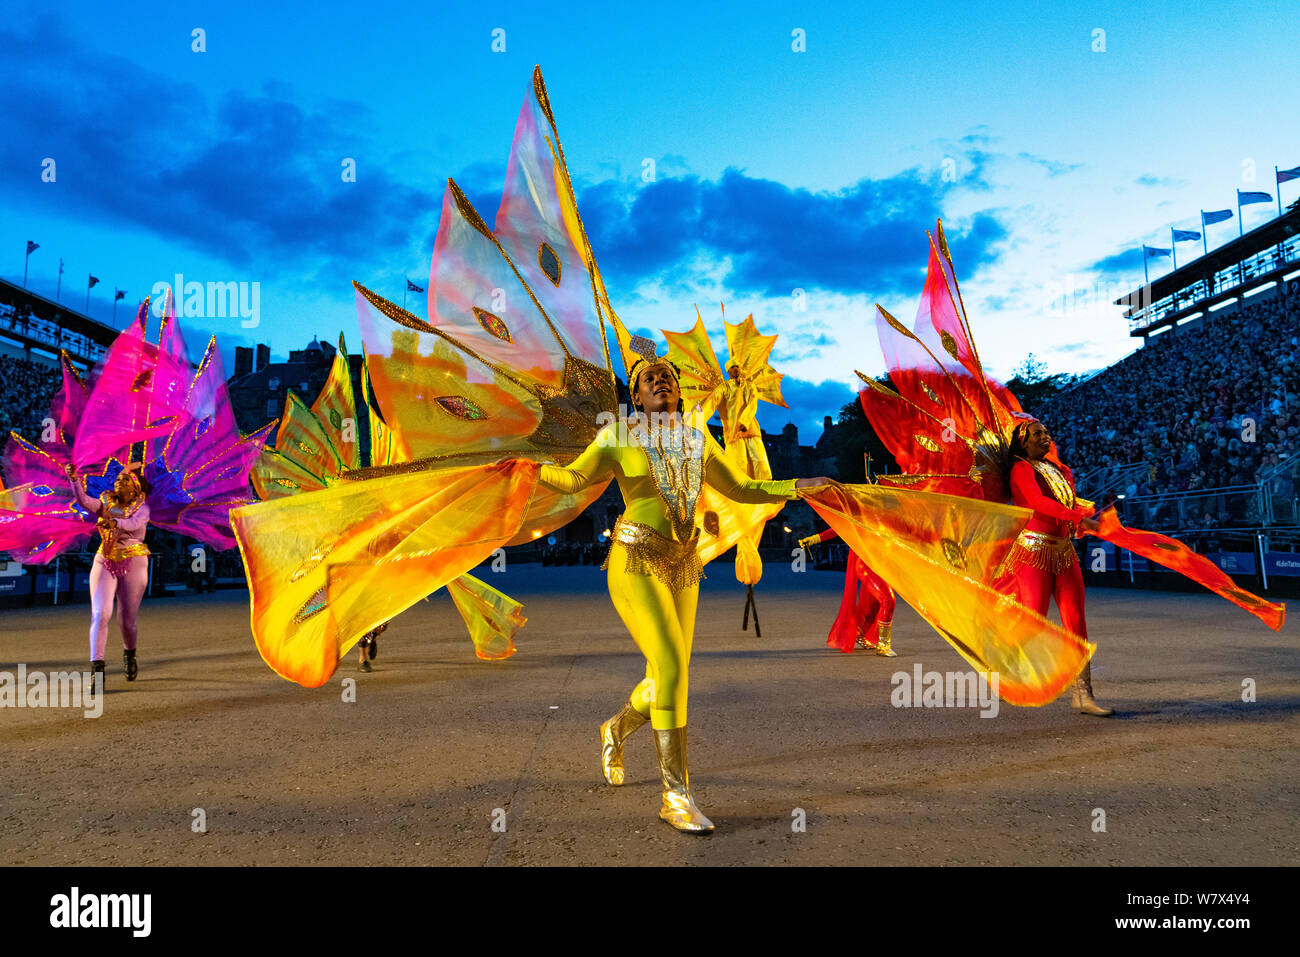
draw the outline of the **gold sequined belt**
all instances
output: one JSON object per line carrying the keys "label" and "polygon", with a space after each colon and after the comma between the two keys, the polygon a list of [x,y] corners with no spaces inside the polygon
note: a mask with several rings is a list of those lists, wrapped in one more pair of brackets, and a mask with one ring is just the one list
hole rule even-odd
{"label": "gold sequined belt", "polygon": [[1005,567],[1014,568],[1021,564],[1058,574],[1067,570],[1078,561],[1071,539],[1033,531],[1024,530],[1020,533],[1006,559]]}
{"label": "gold sequined belt", "polygon": [[130,558],[150,555],[148,547],[142,543],[118,547],[108,548],[101,544],[98,554],[103,557],[106,562],[121,562]]}
{"label": "gold sequined belt", "polygon": [[[612,543],[622,545],[626,558],[626,569],[629,573],[645,575],[652,574],[675,594],[697,584],[704,577],[702,565],[697,551],[698,535],[684,542],[667,537],[650,526],[625,520],[621,516],[617,521],[611,536]],[[609,560],[608,554],[602,568],[608,568]]]}

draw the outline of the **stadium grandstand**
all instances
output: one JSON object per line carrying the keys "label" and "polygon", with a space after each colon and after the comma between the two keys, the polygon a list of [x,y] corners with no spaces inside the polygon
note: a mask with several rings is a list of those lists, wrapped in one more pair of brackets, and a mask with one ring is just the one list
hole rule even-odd
{"label": "stadium grandstand", "polygon": [[1300,547],[1297,485],[1300,481],[1300,206],[1293,205],[1288,212],[1117,300],[1142,348],[1077,385],[1048,396],[1032,411],[1049,423],[1065,461],[1073,465],[1080,493],[1101,503],[1116,502],[1125,523],[1185,537],[1198,550],[1223,556],[1224,570],[1300,577],[1297,555],[1271,549]]}
{"label": "stadium grandstand", "polygon": [[73,363],[84,370],[91,369],[117,334],[116,330],[76,310],[7,281],[0,279],[0,438],[12,430],[29,435],[37,432],[59,382],[59,352],[66,351]]}

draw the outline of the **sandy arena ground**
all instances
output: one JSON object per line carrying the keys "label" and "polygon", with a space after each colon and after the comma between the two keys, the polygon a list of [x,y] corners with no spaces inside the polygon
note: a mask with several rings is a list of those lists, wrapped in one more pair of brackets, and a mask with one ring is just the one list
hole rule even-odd
{"label": "sandy arena ground", "polygon": [[[968,709],[899,709],[890,705],[891,674],[913,670],[967,671],[965,661],[901,603],[893,637],[899,658],[839,654],[823,646],[842,589],[842,574],[769,566],[758,592],[763,638],[739,630],[744,591],[720,564],[704,584],[691,675],[690,764],[697,801],[719,828],[707,839],[680,835],[657,819],[658,779],[651,734],[644,728],[627,744],[628,786],[608,788],[600,777],[597,730],[642,675],[642,661],[609,602],[600,570],[514,565],[507,574],[482,576],[526,603],[529,621],[509,662],[478,662],[450,600],[442,593],[402,615],[382,638],[374,673],[359,674],[353,654],[326,687],[309,691],[280,679],[261,662],[249,635],[245,592],[150,601],[141,612],[140,680],[126,684],[113,623],[105,714],[93,721],[70,709],[0,709],[0,862],[44,865],[453,864],[796,864],[1295,865],[1300,860],[1300,626],[1293,620],[1278,634],[1215,596],[1092,589],[1088,625],[1100,647],[1093,675],[1099,699],[1122,712],[1113,720],[1077,716],[1063,699],[1038,710],[1003,706],[993,719]],[[0,611],[0,670],[80,668],[90,610],[82,606]],[[343,701],[342,679],[356,679],[356,702]],[[206,834],[190,828],[195,808],[206,811]],[[1258,701],[1241,701],[1246,678],[1256,681]],[[1092,830],[1097,808],[1105,810],[1105,832]]]}

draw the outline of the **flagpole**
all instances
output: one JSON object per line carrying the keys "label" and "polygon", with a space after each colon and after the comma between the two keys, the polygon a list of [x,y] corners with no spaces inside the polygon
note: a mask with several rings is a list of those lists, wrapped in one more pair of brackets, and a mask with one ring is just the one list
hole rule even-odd
{"label": "flagpole", "polygon": [[1275,189],[1277,200],[1278,213],[1279,219],[1282,215],[1282,208],[1280,198],[1280,181],[1278,177],[1278,168],[1275,164]]}
{"label": "flagpole", "polygon": [[1176,239],[1174,230],[1171,226],[1171,254],[1173,271],[1177,271],[1176,252]]}
{"label": "flagpole", "polygon": [[64,269],[64,265],[62,257],[60,257],[58,280],[56,287],[56,303],[59,299],[61,294],[61,279]]}
{"label": "flagpole", "polygon": [[1147,252],[1147,247],[1143,244],[1142,248],[1144,271],[1144,277],[1145,285],[1149,287],[1150,283],[1149,278],[1149,274],[1147,264],[1148,257]]}
{"label": "flagpole", "polygon": [[88,316],[88,305],[91,285],[88,283],[84,313]]}
{"label": "flagpole", "polygon": [[1239,187],[1236,191],[1237,197],[1237,215],[1239,226],[1239,238],[1244,235],[1244,227],[1242,221],[1240,194],[1240,190]]}

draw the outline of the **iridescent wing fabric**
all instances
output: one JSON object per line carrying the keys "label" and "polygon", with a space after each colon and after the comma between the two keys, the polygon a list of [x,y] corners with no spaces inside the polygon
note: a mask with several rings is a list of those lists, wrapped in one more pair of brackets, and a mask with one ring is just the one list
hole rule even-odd
{"label": "iridescent wing fabric", "polygon": [[[356,283],[358,314],[378,414],[399,433],[411,460],[362,470],[337,487],[242,509],[235,517],[253,592],[253,630],[263,656],[278,673],[309,686],[321,684],[360,635],[471,569],[501,545],[530,541],[570,521],[601,494],[603,485],[565,496],[537,486],[536,462],[570,462],[595,438],[600,414],[614,415],[618,398],[603,325],[606,296],[580,219],[541,72],[536,70],[518,121],[495,227],[490,227],[453,181],[447,185],[431,263],[428,319],[420,318]],[[297,525],[288,539],[280,536],[281,509],[291,510]]]}
{"label": "iridescent wing fabric", "polygon": [[1030,514],[1027,510],[968,498],[872,485],[848,485],[799,490],[802,497],[859,556],[869,556],[871,568],[949,642],[956,651],[980,672],[998,674],[998,695],[1011,704],[1036,706],[1049,702],[1064,690],[1088,661],[1095,647],[985,584],[1006,555]]}
{"label": "iridescent wing fabric", "polygon": [[[903,474],[879,477],[881,482],[1002,502],[1009,500],[1010,440],[1015,424],[1025,416],[1018,401],[1006,387],[985,375],[972,336],[941,223],[931,238],[927,276],[915,324],[911,331],[882,308],[877,307],[877,326],[893,389],[858,373],[867,386],[859,395],[873,428],[900,465]],[[1213,564],[1160,535],[1121,527],[1116,520],[1096,534],[1132,549],[1189,577],[1271,624],[1281,625],[1282,607],[1218,579]],[[1053,444],[1046,459],[1061,468],[1058,452]]]}
{"label": "iridescent wing fabric", "polygon": [[669,346],[667,356],[681,371],[680,388],[683,401],[687,409],[699,409],[705,422],[712,417],[722,397],[725,374],[716,355],[701,316],[697,307],[697,321],[690,331],[681,333],[662,330]]}
{"label": "iridescent wing fabric", "polygon": [[1157,533],[1124,527],[1120,522],[1114,507],[1103,510],[1097,517],[1099,528],[1097,536],[1179,573],[1203,586],[1254,615],[1275,631],[1280,630],[1285,620],[1285,604],[1278,602],[1270,602],[1238,586],[1231,578],[1209,559],[1190,550],[1184,543]]}
{"label": "iridescent wing fabric", "polygon": [[[604,289],[577,208],[541,72],[537,69],[515,129],[502,201],[491,229],[454,182],[449,180],[435,242],[428,289],[429,319],[422,320],[357,284],[358,313],[375,395],[384,421],[398,424],[413,461],[446,464],[493,461],[512,455],[567,464],[595,438],[597,416],[615,411],[617,396],[603,320]],[[517,543],[569,522],[599,496],[603,488],[593,488],[573,497],[538,489]]]}
{"label": "iridescent wing fabric", "polygon": [[723,423],[725,444],[730,445],[733,438],[762,434],[756,424],[756,403],[760,400],[787,407],[779,389],[783,375],[775,371],[769,363],[770,354],[777,340],[778,335],[765,336],[759,333],[751,315],[737,325],[723,320],[729,352],[725,367],[718,361],[702,319],[697,309],[697,323],[686,333],[663,331],[668,344],[668,358],[680,368],[682,397],[687,407],[699,407],[707,420],[717,411]]}
{"label": "iridescent wing fabric", "polygon": [[183,345],[177,346],[178,334],[165,332],[160,338],[161,347],[146,340],[146,329],[150,299],[146,298],[139,307],[135,321],[113,341],[101,362],[74,439],[73,460],[79,471],[92,468],[123,448],[139,443],[165,439],[178,426],[178,419],[182,416],[185,386],[190,377],[190,367],[183,359]]}
{"label": "iridescent wing fabric", "polygon": [[503,660],[510,657],[517,651],[512,638],[527,621],[522,612],[522,605],[474,576],[466,574],[448,583],[447,589],[468,629],[475,648],[476,656],[484,660]]}
{"label": "iridescent wing fabric", "polygon": [[348,472],[361,468],[358,415],[344,338],[341,334],[327,382],[310,408],[292,391],[288,391],[283,414],[279,420],[274,447],[265,447],[252,471],[252,484],[259,498],[265,500],[305,491],[317,491],[335,484]]}
{"label": "iridescent wing fabric", "polygon": [[[785,377],[770,365],[770,355],[778,338],[775,334],[766,336],[759,333],[751,314],[740,324],[724,323],[729,353],[726,369],[729,376],[734,367],[738,379],[750,385],[757,399],[787,408],[780,389],[780,382]],[[734,417],[739,422],[747,422],[752,416],[741,412]]]}
{"label": "iridescent wing fabric", "polygon": [[871,425],[901,467],[902,475],[880,476],[881,481],[926,490],[977,497],[999,502],[1008,500],[1009,437],[1021,407],[1009,391],[984,373],[968,327],[941,222],[931,238],[927,276],[915,322],[911,330],[878,305],[877,330],[893,389],[858,372],[867,387],[859,395]]}
{"label": "iridescent wing fabric", "polygon": [[[11,433],[0,461],[4,484],[12,488],[27,484],[46,485],[59,488],[68,484],[64,468],[72,462],[72,444],[76,426],[83,414],[89,395],[89,389],[64,352],[62,356],[62,383],[52,402],[36,441],[30,441],[16,433]],[[125,458],[125,450],[119,448],[111,458]]]}
{"label": "iridescent wing fabric", "polygon": [[[275,422],[247,436],[240,433],[227,389],[225,372],[215,336],[210,338],[196,368],[191,365],[174,308],[174,300],[169,290],[165,297],[158,346],[152,351],[146,342],[140,344],[139,365],[147,367],[151,351],[157,354],[145,404],[148,421],[158,421],[159,410],[165,411],[169,429],[164,434],[147,436],[144,474],[151,487],[148,497],[151,524],[203,541],[219,550],[236,547],[229,519],[230,510],[254,501],[249,492],[250,473]],[[96,392],[103,392],[107,365],[96,384]],[[78,449],[84,442],[78,430]]]}
{"label": "iridescent wing fabric", "polygon": [[386,466],[411,460],[410,448],[399,433],[386,423],[371,400],[372,390],[367,361],[363,356],[362,374],[363,390],[368,417],[370,441],[370,463],[375,466]]}
{"label": "iridescent wing fabric", "polygon": [[227,390],[223,363],[214,336],[209,342],[184,399],[179,425],[160,443],[160,452],[145,464],[145,475],[152,485],[149,497],[152,523],[207,543],[220,550],[237,546],[230,523],[230,510],[254,501],[249,491],[250,475],[274,422],[245,437],[237,426]]}
{"label": "iridescent wing fabric", "polygon": [[[277,433],[275,448],[264,448],[253,474],[253,483],[263,501],[325,489],[345,481],[362,466],[357,430],[360,409],[352,387],[346,344],[341,334],[337,352],[326,383],[310,409],[290,391]],[[467,574],[447,586],[468,628],[478,657],[491,660],[506,658],[515,653],[513,636],[525,621],[520,603]],[[370,428],[370,453],[375,465],[388,466],[403,462],[405,445],[399,433],[387,426],[367,400],[366,406]],[[363,399],[369,395],[369,381],[363,364]]]}
{"label": "iridescent wing fabric", "polygon": [[74,502],[66,476],[61,476],[58,485],[31,483],[12,488],[0,488],[0,553],[8,553],[21,564],[45,564],[63,552],[88,540],[95,530],[95,523]]}
{"label": "iridescent wing fabric", "polygon": [[495,465],[421,469],[341,484],[322,491],[299,494],[237,509],[231,517],[241,545],[251,596],[251,624],[260,654],[275,672],[306,687],[317,687],[329,680],[340,660],[361,636],[472,569],[513,537],[522,525],[537,478],[538,465],[524,459],[510,459]]}
{"label": "iridescent wing fabric", "polygon": [[[64,352],[61,356],[62,381],[35,442],[11,432],[0,461],[0,552],[8,552],[23,564],[43,564],[88,540],[95,531],[93,518],[76,504],[64,467],[72,463],[72,444],[90,395],[89,387]],[[127,455],[123,448],[98,466],[99,471],[84,476],[93,496],[111,487]]]}
{"label": "iridescent wing fabric", "polygon": [[[204,541],[218,549],[235,547],[229,520],[230,508],[249,503],[248,474],[271,426],[247,437],[239,433],[226,389],[225,375],[214,336],[196,370],[190,363],[169,292],[165,301],[157,345],[145,338],[150,299],[140,305],[134,323],[113,341],[88,388],[65,361],[63,386],[50,411],[58,432],[51,442],[41,446],[14,436],[6,447],[5,468],[9,491],[4,506],[6,532],[0,538],[8,549],[26,553],[30,561],[45,561],[89,535],[95,529],[88,515],[76,505],[63,468],[71,460],[92,497],[110,488],[134,444],[141,444],[152,524]],[[77,516],[87,526],[84,532],[75,532],[72,523]],[[65,528],[65,534],[53,535],[55,528]]]}

